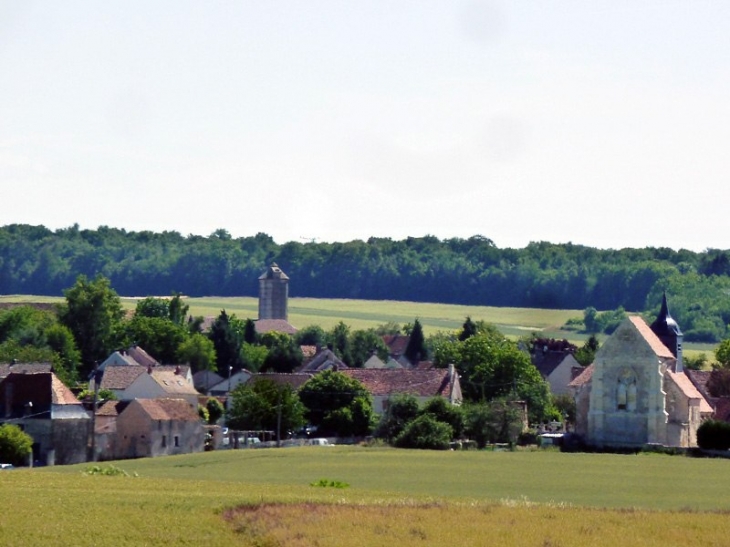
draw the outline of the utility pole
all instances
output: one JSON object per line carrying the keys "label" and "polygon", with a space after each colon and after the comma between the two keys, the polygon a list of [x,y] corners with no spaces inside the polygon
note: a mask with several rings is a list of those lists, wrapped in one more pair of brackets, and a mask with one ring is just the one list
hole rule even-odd
{"label": "utility pole", "polygon": [[98,369],[98,361],[96,361],[94,365],[94,371],[93,375],[94,381],[94,391],[92,407],[91,426],[91,431],[90,454],[88,459],[93,462],[97,461],[95,434],[96,414],[98,399],[99,387],[101,375]]}

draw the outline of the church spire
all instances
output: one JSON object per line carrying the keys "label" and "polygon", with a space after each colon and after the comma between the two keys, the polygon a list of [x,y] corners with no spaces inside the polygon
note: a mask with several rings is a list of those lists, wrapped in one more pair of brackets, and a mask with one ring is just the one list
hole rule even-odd
{"label": "church spire", "polygon": [[675,372],[681,372],[682,368],[682,343],[683,335],[677,323],[672,317],[668,309],[666,290],[663,294],[662,304],[658,315],[655,321],[651,324],[650,328],[672,353],[676,358],[676,368]]}

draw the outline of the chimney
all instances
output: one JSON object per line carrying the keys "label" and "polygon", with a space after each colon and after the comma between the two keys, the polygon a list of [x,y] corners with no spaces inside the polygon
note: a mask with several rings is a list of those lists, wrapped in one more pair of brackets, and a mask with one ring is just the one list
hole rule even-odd
{"label": "chimney", "polygon": [[179,365],[176,365],[174,373],[176,375],[180,375],[181,373],[181,369]]}
{"label": "chimney", "polygon": [[150,365],[152,364],[148,365],[147,369],[147,373],[151,375],[152,373],[152,365]]}

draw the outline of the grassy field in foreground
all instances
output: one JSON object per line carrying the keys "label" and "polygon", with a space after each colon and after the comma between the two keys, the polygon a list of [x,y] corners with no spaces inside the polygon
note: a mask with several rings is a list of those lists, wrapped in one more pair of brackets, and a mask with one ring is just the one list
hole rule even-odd
{"label": "grassy field in foreground", "polygon": [[[730,505],[730,461],[649,455],[564,454],[553,452],[436,452],[354,447],[300,448],[223,451],[183,456],[116,462],[118,466],[139,477],[83,475],[86,465],[1,472],[0,487],[7,509],[0,512],[0,545],[253,545],[259,546],[416,545],[484,545],[487,537],[489,545],[726,545]],[[348,483],[348,488],[322,488],[309,485],[323,477]]]}

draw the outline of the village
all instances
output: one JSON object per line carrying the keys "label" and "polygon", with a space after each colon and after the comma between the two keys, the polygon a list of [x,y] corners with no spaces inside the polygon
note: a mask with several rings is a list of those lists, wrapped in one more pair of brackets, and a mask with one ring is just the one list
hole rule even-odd
{"label": "village", "polygon": [[[231,418],[233,395],[239,386],[276,385],[294,394],[317,375],[337,373],[357,382],[368,392],[374,420],[384,422],[406,396],[423,406],[435,398],[458,408],[464,401],[460,373],[453,363],[437,368],[432,361],[412,361],[406,356],[410,335],[383,335],[389,356],[384,361],[374,352],[360,368],[349,367],[331,347],[302,346],[303,362],[294,372],[257,372],[229,367],[227,377],[210,370],[193,371],[189,364],[161,364],[142,347],[135,345],[114,351],[94,369],[85,396],[80,399],[54,373],[51,363],[11,363],[0,366],[0,423],[16,424],[33,439],[32,452],[27,459],[28,466],[60,465],[190,453],[213,450],[310,444],[326,445],[361,442],[373,434],[367,428],[325,437],[311,424],[296,431],[282,427],[280,408],[278,425],[267,429],[235,429]],[[709,418],[726,421],[729,406],[725,397],[712,397],[707,387],[711,372],[683,367],[681,331],[669,312],[666,294],[658,318],[649,326],[638,315],[626,318],[598,351],[592,363],[583,367],[575,360],[576,347],[565,340],[534,339],[529,349],[530,361],[553,395],[574,401],[574,416],[563,415],[554,420],[530,424],[528,404],[523,400],[508,401],[519,435],[532,430],[537,436],[530,442],[571,443],[594,448],[639,448],[653,445],[687,450],[697,446],[697,430]],[[277,332],[292,336],[297,329],[288,322],[288,276],[274,263],[259,277],[259,316],[255,323],[257,333]],[[449,439],[451,448],[473,446],[457,426]]]}

